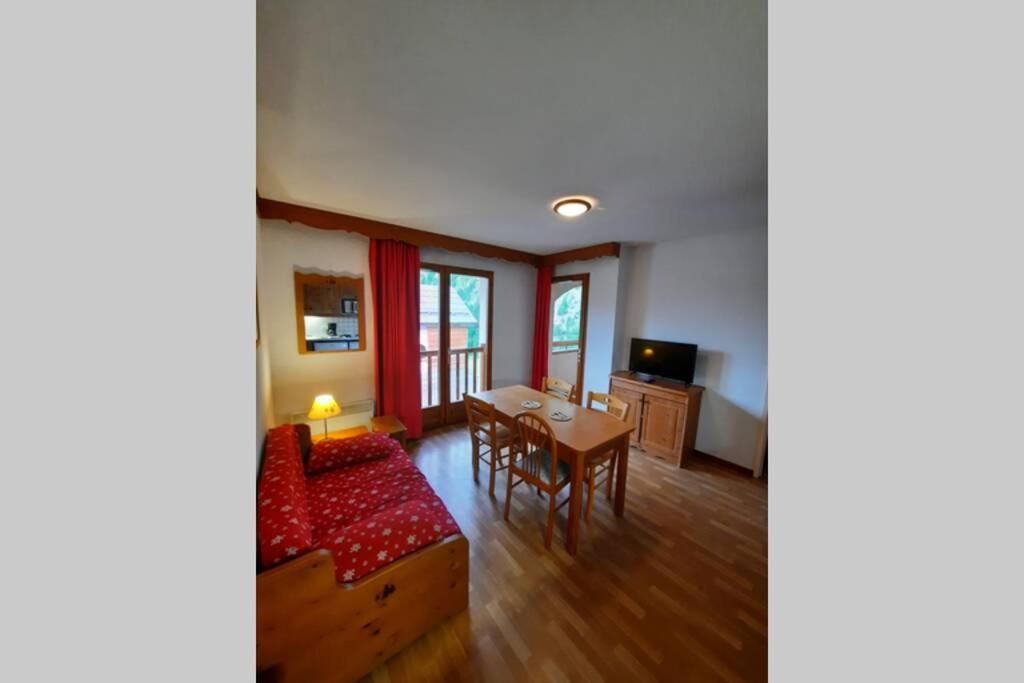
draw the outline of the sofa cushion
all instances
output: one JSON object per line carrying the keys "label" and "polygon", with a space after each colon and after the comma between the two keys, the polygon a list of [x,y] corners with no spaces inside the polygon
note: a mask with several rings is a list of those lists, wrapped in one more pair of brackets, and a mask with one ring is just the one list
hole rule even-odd
{"label": "sofa cushion", "polygon": [[399,448],[386,457],[339,469],[333,470],[307,478],[307,486],[322,477],[334,476],[343,480],[348,484],[354,485],[358,482],[364,482],[378,479],[396,472],[406,470],[414,470],[418,471],[409,455]]}
{"label": "sofa cushion", "polygon": [[337,581],[345,583],[355,581],[404,556],[453,534],[459,533],[458,527],[439,499],[432,492],[430,497],[410,500],[399,505],[385,509],[341,529],[334,534],[320,540],[316,546],[331,551],[335,562]]}
{"label": "sofa cushion", "polygon": [[325,439],[313,444],[306,466],[306,472],[311,475],[338,468],[350,466],[387,457],[397,450],[402,451],[399,442],[390,438],[386,433],[369,433],[343,439]]}
{"label": "sofa cushion", "polygon": [[269,431],[267,438],[263,468],[257,491],[257,525],[260,559],[262,566],[271,566],[309,551],[313,547],[312,527],[308,513],[305,480],[298,438],[292,425],[283,425]]}

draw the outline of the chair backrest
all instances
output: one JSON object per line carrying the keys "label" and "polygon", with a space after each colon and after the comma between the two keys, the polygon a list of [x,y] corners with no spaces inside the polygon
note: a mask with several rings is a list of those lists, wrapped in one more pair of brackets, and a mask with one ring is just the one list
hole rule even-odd
{"label": "chair backrest", "polygon": [[575,397],[575,389],[574,385],[562,379],[551,377],[546,377],[542,379],[542,391],[548,394],[562,399],[568,401],[572,401]]}
{"label": "chair backrest", "polygon": [[491,444],[496,443],[496,421],[494,405],[466,393],[464,397],[464,402],[468,428],[472,436],[476,436],[481,431],[487,433]]}
{"label": "chair backrest", "polygon": [[597,403],[605,406],[607,412],[621,421],[625,421],[628,415],[630,406],[629,404],[615,396],[608,394],[596,392],[588,392],[587,408],[592,408],[594,403]]}
{"label": "chair backrest", "polygon": [[553,429],[549,423],[534,413],[525,411],[516,415],[513,422],[513,429],[517,438],[517,447],[523,458],[517,462],[513,456],[512,466],[526,472],[537,479],[541,479],[540,467],[541,463],[540,458],[530,456],[540,450],[545,450],[550,453],[550,482],[557,482],[557,442]]}

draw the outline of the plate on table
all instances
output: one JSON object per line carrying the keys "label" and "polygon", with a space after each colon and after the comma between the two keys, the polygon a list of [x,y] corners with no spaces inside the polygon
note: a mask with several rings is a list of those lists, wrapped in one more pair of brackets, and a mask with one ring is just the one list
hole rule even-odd
{"label": "plate on table", "polygon": [[565,422],[569,421],[573,418],[569,415],[560,411],[555,411],[550,414],[551,419],[561,422]]}
{"label": "plate on table", "polygon": [[536,401],[530,400],[525,400],[521,403],[521,407],[532,410],[541,407],[541,403]]}

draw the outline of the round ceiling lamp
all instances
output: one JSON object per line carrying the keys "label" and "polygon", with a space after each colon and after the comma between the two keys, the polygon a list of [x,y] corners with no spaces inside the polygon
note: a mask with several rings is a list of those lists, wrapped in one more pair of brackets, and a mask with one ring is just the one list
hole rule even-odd
{"label": "round ceiling lamp", "polygon": [[593,206],[592,202],[586,199],[577,197],[559,199],[553,206],[553,210],[561,216],[569,218],[574,218],[582,215],[591,210]]}

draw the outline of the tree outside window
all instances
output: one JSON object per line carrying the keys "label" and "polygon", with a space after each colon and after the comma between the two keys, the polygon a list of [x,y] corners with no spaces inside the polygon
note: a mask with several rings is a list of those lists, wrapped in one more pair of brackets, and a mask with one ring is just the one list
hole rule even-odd
{"label": "tree outside window", "polygon": [[553,308],[552,331],[552,345],[554,351],[574,351],[579,349],[582,286],[577,286],[568,290],[556,298]]}
{"label": "tree outside window", "polygon": [[[481,320],[481,301],[483,288],[480,283],[484,282],[480,277],[452,274],[450,278],[450,297],[457,295],[465,305],[475,321]],[[467,339],[464,345],[467,348],[478,348],[481,343],[481,333],[479,321],[467,325]],[[420,287],[432,287],[436,288],[440,286],[440,275],[437,271],[421,269],[420,274]],[[459,347],[464,346],[460,342]]]}
{"label": "tree outside window", "polygon": [[[481,279],[477,277],[454,275],[451,278],[451,289],[456,292],[466,305],[470,312],[477,321],[481,320]],[[467,348],[475,348],[480,346],[480,327],[478,322],[469,327],[468,334]]]}

